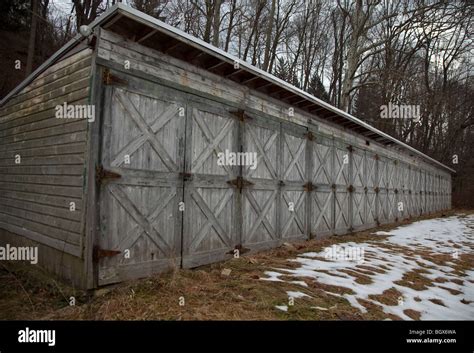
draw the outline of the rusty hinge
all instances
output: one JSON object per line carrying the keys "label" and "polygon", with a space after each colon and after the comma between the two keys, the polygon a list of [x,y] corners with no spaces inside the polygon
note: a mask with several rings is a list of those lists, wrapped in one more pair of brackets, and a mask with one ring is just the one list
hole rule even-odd
{"label": "rusty hinge", "polygon": [[128,82],[125,80],[113,75],[108,68],[104,69],[102,76],[102,80],[105,85],[128,85]]}
{"label": "rusty hinge", "polygon": [[348,192],[352,193],[352,191],[353,193],[355,189],[354,189],[353,185],[349,185],[348,189],[347,187]]}
{"label": "rusty hinge", "polygon": [[331,187],[331,189],[335,190],[336,188],[336,184],[332,184]]}
{"label": "rusty hinge", "polygon": [[308,140],[313,141],[315,138],[314,134],[310,131],[306,133],[305,136]]}
{"label": "rusty hinge", "polygon": [[348,148],[347,149],[351,152],[353,152],[353,147],[354,146],[350,145],[346,147]]}
{"label": "rusty hinge", "polygon": [[316,188],[317,187],[310,182],[308,182],[303,185],[304,189],[304,190],[309,192],[315,190]]}
{"label": "rusty hinge", "polygon": [[115,250],[102,249],[100,248],[101,247],[95,246],[93,248],[93,259],[96,263],[97,262],[101,259],[107,257],[112,257],[117,255],[121,253],[121,251]]}
{"label": "rusty hinge", "polygon": [[238,120],[244,122],[246,120],[252,119],[251,117],[246,114],[244,110],[240,109],[236,111],[231,111],[230,113],[236,117],[237,117]]}
{"label": "rusty hinge", "polygon": [[380,191],[379,187],[376,187],[374,190],[377,195]]}
{"label": "rusty hinge", "polygon": [[97,37],[94,35],[90,40],[89,39],[87,44],[88,46],[89,47],[93,49],[97,48],[96,47],[97,41]]}
{"label": "rusty hinge", "polygon": [[101,183],[106,179],[117,179],[121,178],[121,175],[117,173],[104,169],[102,165],[98,165],[97,167],[96,165],[96,179],[97,183]]}
{"label": "rusty hinge", "polygon": [[180,177],[184,180],[182,181],[187,181],[192,180],[193,175],[192,174],[192,173],[185,172],[181,172],[179,173]]}
{"label": "rusty hinge", "polygon": [[227,181],[227,183],[239,189],[243,189],[242,188],[247,186],[254,185],[253,183],[247,180],[240,176],[239,176],[235,179]]}
{"label": "rusty hinge", "polygon": [[379,160],[380,158],[378,154],[375,154],[374,156],[375,160]]}
{"label": "rusty hinge", "polygon": [[366,187],[364,187],[364,191],[367,195],[368,192],[368,188]]}

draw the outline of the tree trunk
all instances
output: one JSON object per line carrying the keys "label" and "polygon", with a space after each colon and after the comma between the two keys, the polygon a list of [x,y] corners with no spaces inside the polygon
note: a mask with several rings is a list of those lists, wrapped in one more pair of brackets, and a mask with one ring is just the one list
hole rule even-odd
{"label": "tree trunk", "polygon": [[31,5],[32,11],[31,18],[32,16],[31,23],[30,34],[28,48],[28,54],[26,68],[26,76],[28,76],[32,71],[33,64],[35,53],[36,32],[37,28],[37,16],[38,4],[38,0],[31,0]]}
{"label": "tree trunk", "polygon": [[221,0],[215,0],[214,7],[213,29],[213,37],[212,44],[216,47],[218,47],[219,43],[219,38],[220,22],[220,18]]}
{"label": "tree trunk", "polygon": [[276,0],[272,0],[272,5],[271,10],[269,16],[269,20],[266,33],[265,50],[264,55],[263,70],[267,71],[269,66],[270,58],[271,41],[272,37],[274,19],[276,7]]}

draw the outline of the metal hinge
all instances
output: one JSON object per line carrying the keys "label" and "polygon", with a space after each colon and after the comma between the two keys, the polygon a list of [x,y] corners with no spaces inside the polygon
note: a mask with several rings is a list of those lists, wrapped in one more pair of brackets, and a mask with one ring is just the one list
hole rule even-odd
{"label": "metal hinge", "polygon": [[252,119],[251,117],[246,114],[244,110],[240,109],[236,111],[231,111],[230,113],[235,116],[238,120],[244,122],[246,120]]}
{"label": "metal hinge", "polygon": [[97,246],[94,246],[93,249],[93,258],[95,262],[98,262],[100,259],[108,257],[112,257],[117,255],[121,253],[121,251],[116,250],[102,249]]}
{"label": "metal hinge", "polygon": [[239,175],[236,179],[227,181],[227,183],[239,189],[243,189],[242,188],[247,186],[254,185],[253,183],[247,180],[240,176]]}
{"label": "metal hinge", "polygon": [[184,180],[182,181],[187,181],[192,180],[193,175],[190,173],[186,172],[183,172],[179,173],[180,177]]}
{"label": "metal hinge", "polygon": [[305,136],[308,140],[313,141],[315,138],[314,134],[310,131],[306,133]]}
{"label": "metal hinge", "polygon": [[121,178],[121,175],[117,173],[104,169],[102,165],[100,165],[96,167],[96,179],[97,183],[101,183],[106,179],[117,179]]}
{"label": "metal hinge", "polygon": [[109,69],[104,69],[102,76],[102,82],[106,85],[128,85],[128,81],[125,80],[113,75],[110,71]]}

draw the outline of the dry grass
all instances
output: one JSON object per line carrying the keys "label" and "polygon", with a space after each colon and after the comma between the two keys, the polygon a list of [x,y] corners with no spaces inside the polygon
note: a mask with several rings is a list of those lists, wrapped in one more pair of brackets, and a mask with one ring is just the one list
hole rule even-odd
{"label": "dry grass", "polygon": [[[178,270],[148,278],[106,287],[93,292],[82,292],[54,280],[36,267],[14,263],[5,263],[0,268],[0,319],[130,320],[343,320],[401,319],[395,316],[384,313],[381,305],[365,300],[358,300],[369,312],[363,313],[353,307],[343,298],[331,294],[353,293],[351,289],[320,283],[307,278],[308,288],[292,283],[263,281],[264,272],[277,268],[293,268],[301,266],[288,260],[304,252],[318,252],[331,245],[346,242],[372,242],[376,244],[385,237],[372,235],[374,229],[362,232],[286,245],[279,248],[191,270]],[[423,274],[427,272],[421,268],[407,273],[397,284],[420,290],[426,289],[432,284]],[[385,266],[376,267],[358,264],[354,269],[345,271],[362,284],[371,282],[370,275],[388,270]],[[387,305],[397,305],[401,293],[392,288],[377,295],[369,296],[371,300]],[[462,255],[455,262],[460,278],[466,269],[473,267],[473,256]],[[294,305],[290,305],[286,291],[300,291],[311,296],[294,299]],[[427,253],[422,256],[438,265],[453,260]],[[391,251],[402,252],[408,257],[413,255],[409,250],[388,245]],[[404,313],[415,320],[422,314],[408,308]],[[282,275],[282,279],[294,281],[306,279]],[[275,305],[288,305],[288,312],[276,309]],[[68,300],[73,295],[77,304],[71,307]],[[381,226],[378,230],[390,230],[393,226]],[[223,269],[231,270],[228,276],[221,275]],[[442,283],[447,281],[440,277],[434,281]],[[179,304],[184,297],[184,305]],[[460,279],[454,283],[464,282]]]}
{"label": "dry grass", "polygon": [[403,297],[401,292],[400,292],[395,288],[393,287],[385,291],[381,294],[377,295],[369,295],[370,299],[374,300],[386,305],[394,306],[398,305],[398,298]]}
{"label": "dry grass", "polygon": [[422,275],[427,271],[422,269],[415,269],[404,273],[402,279],[393,283],[402,286],[408,287],[419,291],[428,289],[431,284],[431,280]]}
{"label": "dry grass", "polygon": [[421,316],[421,313],[415,310],[409,309],[407,309],[403,311],[405,315],[406,315],[414,320],[420,320]]}

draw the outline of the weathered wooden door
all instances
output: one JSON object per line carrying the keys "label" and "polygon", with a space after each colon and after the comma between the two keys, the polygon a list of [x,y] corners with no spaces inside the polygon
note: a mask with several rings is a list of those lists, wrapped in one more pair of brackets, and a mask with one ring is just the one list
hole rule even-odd
{"label": "weathered wooden door", "polygon": [[399,181],[398,172],[396,161],[390,159],[386,159],[387,179],[387,208],[388,222],[392,222],[396,219],[398,211],[397,207],[398,179]]}
{"label": "weathered wooden door", "polygon": [[421,170],[420,186],[421,194],[421,204],[422,214],[427,213],[427,174],[425,170]]}
{"label": "weathered wooden door", "polygon": [[389,222],[388,197],[388,179],[387,170],[389,161],[387,158],[380,156],[377,162],[377,189],[376,187],[377,195],[376,194],[377,202],[377,219],[379,223],[383,224]]}
{"label": "weathered wooden door", "polygon": [[112,85],[105,86],[103,109],[103,136],[101,150],[101,168],[97,171],[100,182],[100,230],[97,241],[95,254],[98,265],[98,284],[101,285],[149,275],[173,266],[180,266],[181,238],[181,214],[178,209],[183,193],[182,178],[180,174],[183,168],[185,125],[185,118],[182,113],[185,103],[178,92],[161,89],[157,86],[141,91],[142,83],[130,77],[125,77],[127,83],[125,87]]}
{"label": "weathered wooden door", "polygon": [[367,168],[366,154],[364,150],[357,148],[353,148],[352,153],[352,162],[351,167],[352,171],[351,176],[351,183],[352,187],[350,196],[351,200],[351,225],[353,230],[359,230],[364,227],[367,222],[366,204],[365,195],[365,190],[367,182],[366,168]]}
{"label": "weathered wooden door", "polygon": [[330,235],[334,233],[334,194],[333,185],[334,167],[333,163],[334,155],[334,147],[332,138],[322,136],[310,130],[315,136],[313,141],[310,145],[312,149],[310,153],[311,159],[311,168],[312,168],[310,180],[314,186],[311,192],[310,218],[311,224],[311,236],[316,237]]}
{"label": "weathered wooden door", "polygon": [[350,171],[349,169],[351,156],[347,145],[339,141],[334,141],[334,182],[333,186],[335,191],[334,210],[334,230],[335,234],[346,234],[350,227],[350,209],[349,205],[350,201],[349,193],[350,179]]}
{"label": "weathered wooden door", "polygon": [[232,255],[232,251],[239,243],[240,224],[237,220],[239,207],[235,185],[239,170],[237,160],[232,158],[232,153],[239,152],[238,139],[238,120],[225,107],[213,102],[200,101],[196,99],[188,102],[186,133],[186,145],[184,195],[183,246],[183,267],[193,267],[221,260]]}
{"label": "weathered wooden door", "polygon": [[442,205],[443,201],[442,200],[442,176],[438,174],[437,177],[438,178],[437,183],[437,210],[440,211],[443,209]]}
{"label": "weathered wooden door", "polygon": [[399,176],[398,201],[397,205],[398,211],[398,219],[404,219],[410,216],[410,212],[411,202],[409,193],[410,181],[410,171],[409,167],[406,163],[400,162],[398,164],[399,172]]}
{"label": "weathered wooden door", "polygon": [[425,198],[426,202],[426,212],[428,213],[432,213],[433,211],[433,204],[432,185],[432,175],[430,171],[426,171],[426,194]]}
{"label": "weathered wooden door", "polygon": [[280,182],[279,178],[281,165],[279,161],[280,131],[280,124],[277,120],[266,119],[256,116],[252,116],[242,122],[242,151],[246,153],[257,153],[257,167],[246,166],[242,167],[242,176],[245,183],[242,189],[242,218],[241,243],[246,248],[255,249],[270,248],[280,242],[278,219],[278,213],[280,193],[279,186]]}
{"label": "weathered wooden door", "polygon": [[302,126],[287,122],[281,122],[281,128],[280,151],[279,153],[281,166],[280,171],[280,203],[279,226],[282,239],[308,238],[307,215],[307,198],[309,190],[305,186],[307,178],[307,163],[306,159],[307,147],[307,128]]}
{"label": "weathered wooden door", "polygon": [[365,196],[366,218],[366,228],[374,227],[377,225],[378,217],[377,199],[376,194],[377,190],[378,172],[379,174],[378,165],[379,167],[378,161],[379,157],[370,151],[366,151],[366,185],[364,189]]}
{"label": "weathered wooden door", "polygon": [[420,176],[421,174],[420,169],[416,168],[412,168],[412,198],[413,206],[412,210],[414,216],[418,216],[421,215],[421,205],[420,200],[421,202],[420,187]]}

